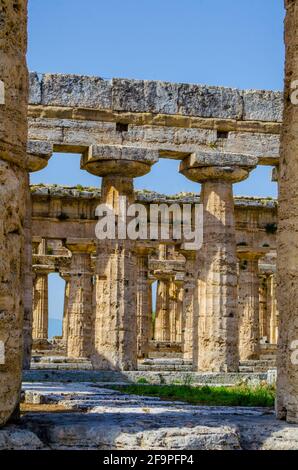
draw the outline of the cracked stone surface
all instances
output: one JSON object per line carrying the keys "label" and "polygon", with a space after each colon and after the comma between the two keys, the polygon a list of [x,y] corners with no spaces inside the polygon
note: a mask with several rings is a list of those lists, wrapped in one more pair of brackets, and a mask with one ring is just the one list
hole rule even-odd
{"label": "cracked stone surface", "polygon": [[27,413],[22,417],[19,429],[32,432],[46,447],[53,449],[185,449],[216,449],[220,450],[253,449],[298,449],[298,426],[275,420],[273,409],[262,408],[195,406],[180,402],[163,400],[153,397],[142,397],[108,389],[96,383],[33,383],[25,382],[23,386],[23,399],[28,404],[51,404],[65,407],[65,412],[54,413],[44,412]]}

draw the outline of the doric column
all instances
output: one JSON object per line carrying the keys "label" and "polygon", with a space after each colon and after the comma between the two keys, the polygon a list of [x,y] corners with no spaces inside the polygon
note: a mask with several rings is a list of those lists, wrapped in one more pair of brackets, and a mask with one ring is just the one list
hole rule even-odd
{"label": "doric column", "polygon": [[155,279],[149,278],[147,282],[148,282],[148,308],[150,320],[150,326],[149,337],[149,341],[153,340],[154,336],[154,330],[153,315],[153,311],[152,292],[152,287],[154,280]]}
{"label": "doric column", "polygon": [[96,293],[97,297],[95,319],[95,347],[92,357],[93,367],[100,369],[137,370],[137,311],[136,282],[137,262],[135,250],[135,242],[119,235],[118,229],[122,223],[122,208],[125,213],[128,205],[134,202],[133,178],[144,175],[150,171],[151,165],[157,161],[158,157],[157,153],[146,149],[120,146],[93,146],[83,158],[82,166],[89,172],[103,177],[102,186],[101,203],[109,205],[113,210],[117,224],[114,240],[98,240],[97,253],[96,282]]}
{"label": "doric column", "polygon": [[32,334],[33,340],[38,340],[48,341],[48,277],[49,271],[46,267],[36,266],[34,267],[35,275],[33,290],[33,325]]}
{"label": "doric column", "polygon": [[169,282],[169,312],[170,334],[170,342],[181,342],[182,338],[182,312],[183,294],[182,296],[183,288],[183,282],[176,276]]}
{"label": "doric column", "polygon": [[68,315],[67,328],[68,332],[67,339],[67,357],[80,358],[90,357],[91,353],[92,337],[92,283],[91,256],[91,252],[95,250],[95,245],[92,241],[81,239],[67,239],[66,246],[72,253],[69,286],[69,294],[67,306]]}
{"label": "doric column", "polygon": [[[24,224],[24,234],[25,238],[24,253],[24,309],[23,338],[23,369],[27,370],[30,369],[32,345],[32,324],[33,314],[32,310],[33,302],[33,284],[32,261],[32,233],[31,229],[32,223],[32,207],[31,194],[29,191],[27,195],[26,214]],[[29,184],[29,173],[28,175],[28,186]]]}
{"label": "doric column", "polygon": [[234,206],[232,184],[246,178],[249,174],[249,170],[255,167],[258,160],[254,157],[230,154],[220,154],[212,152],[193,155],[182,162],[180,171],[191,180],[202,183],[201,200],[204,209],[203,230],[203,253],[204,261],[200,275],[199,285],[198,364],[199,370],[208,371],[234,372],[238,370],[239,364],[238,341],[237,283],[236,231],[235,233]]}
{"label": "doric column", "polygon": [[169,306],[169,288],[170,280],[166,278],[159,277],[157,286],[156,307],[154,337],[155,341],[170,341],[170,329]]}
{"label": "doric column", "polygon": [[278,336],[278,312],[277,308],[276,287],[276,274],[270,274],[267,279],[267,287],[268,303],[267,307],[268,311],[268,339],[271,344],[277,344]]}
{"label": "doric column", "polygon": [[260,334],[260,339],[264,338],[268,339],[267,328],[267,323],[268,325],[267,318],[267,276],[263,274],[262,274],[260,275],[259,276],[259,312]]}
{"label": "doric column", "polygon": [[298,181],[297,177],[298,171],[298,120],[297,87],[294,80],[298,80],[298,63],[297,59],[298,41],[298,1],[286,0],[285,4],[287,11],[285,23],[286,65],[284,104],[284,117],[281,140],[281,149],[279,179],[279,206],[278,210],[279,220],[277,242],[278,307],[280,312],[278,354],[277,395],[277,417],[292,423],[298,423],[298,369],[297,360],[298,338],[298,248]]}
{"label": "doric column", "polygon": [[149,288],[148,277],[148,257],[151,250],[144,246],[138,246],[136,250],[137,256],[137,282],[136,286],[137,292],[137,350],[138,358],[143,358],[148,357],[150,336],[152,325],[152,301],[149,297],[151,293]]}
{"label": "doric column", "polygon": [[61,277],[63,278],[65,282],[64,293],[63,316],[62,334],[62,338],[66,345],[67,345],[68,332],[69,316],[69,312],[68,307],[69,299],[70,287],[71,275],[68,273],[60,273]]}
{"label": "doric column", "polygon": [[[23,369],[28,369],[30,368],[33,337],[32,338],[33,315],[33,284],[32,261],[32,201],[31,192],[28,190],[26,205],[26,215],[24,223],[25,246],[24,247],[24,314],[23,337]],[[37,141],[29,141],[27,144],[27,169],[31,172],[39,171],[45,167],[53,151],[53,145],[47,142]],[[27,176],[29,185],[29,173]]]}
{"label": "doric column", "polygon": [[176,295],[177,300],[176,305],[176,335],[175,342],[180,343],[182,343],[182,334],[183,312],[183,296],[184,292],[183,285],[183,280],[179,278],[181,277],[177,275],[175,277]]}
{"label": "doric column", "polygon": [[1,23],[0,30],[0,189],[0,250],[1,254],[0,271],[0,409],[0,426],[6,423],[18,405],[20,396],[23,348],[23,324],[24,310],[23,297],[24,293],[23,284],[24,254],[24,221],[29,190],[26,165],[28,74],[26,63],[27,33],[27,0],[21,0],[14,2],[7,0],[2,0],[0,6]]}
{"label": "doric column", "polygon": [[265,255],[266,250],[262,249],[256,249],[248,247],[238,247],[237,254],[239,261],[238,292],[239,324],[239,350],[240,360],[258,359],[260,352],[260,337],[259,314],[259,275],[258,262],[260,258]]}
{"label": "doric column", "polygon": [[183,288],[183,303],[182,310],[183,314],[182,321],[182,342],[183,358],[186,360],[191,360],[194,364],[197,359],[198,326],[198,312],[197,297],[198,293],[197,286],[196,259],[196,251],[186,250],[181,251],[186,260],[185,265],[185,272]]}

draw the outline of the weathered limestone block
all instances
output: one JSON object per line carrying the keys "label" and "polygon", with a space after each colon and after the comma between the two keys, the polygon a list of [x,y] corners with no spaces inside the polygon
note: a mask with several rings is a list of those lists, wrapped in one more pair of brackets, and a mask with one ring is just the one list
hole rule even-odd
{"label": "weathered limestone block", "polygon": [[119,111],[142,112],[146,112],[170,114],[176,114],[178,110],[178,84],[156,81],[131,80],[125,79],[112,79],[113,89],[113,110]]}
{"label": "weathered limestone block", "polygon": [[2,0],[0,7],[0,76],[4,86],[4,99],[0,105],[0,247],[1,254],[0,269],[0,341],[2,352],[0,363],[0,427],[8,420],[18,405],[20,393],[22,364],[22,354],[23,304],[24,222],[26,211],[27,196],[29,191],[27,173],[24,168],[26,160],[28,75],[25,58],[27,42],[27,0],[21,0],[14,2],[7,0]]}
{"label": "weathered limestone block", "polygon": [[241,119],[243,112],[243,105],[239,90],[230,88],[206,86],[202,85],[197,85],[181,84],[179,90],[179,97],[178,101],[179,113],[185,115],[198,116],[208,118],[212,117],[236,119]]}
{"label": "weathered limestone block", "polygon": [[92,353],[92,279],[93,273],[91,267],[91,259],[90,255],[95,249],[95,245],[92,241],[75,239],[67,239],[66,246],[72,252],[69,286],[69,296],[67,304],[67,326],[68,330],[67,339],[67,356],[74,358],[89,357]]}
{"label": "weathered limestone block", "polygon": [[37,73],[35,72],[30,72],[29,75],[29,103],[33,105],[37,105],[41,104],[42,97],[41,82]]}
{"label": "weathered limestone block", "polygon": [[245,120],[249,120],[275,122],[281,122],[283,113],[283,95],[281,92],[277,92],[261,90],[246,90],[241,93],[242,94],[244,107],[243,118]]}
{"label": "weathered limestone block", "polygon": [[111,109],[112,99],[112,91],[111,82],[98,77],[92,77],[76,75],[50,74],[44,74],[42,78],[42,104],[53,106],[76,107],[102,109]]}
{"label": "weathered limestone block", "polygon": [[202,183],[201,200],[204,209],[203,228],[203,245],[201,249],[203,264],[199,274],[199,297],[200,301],[198,327],[198,369],[204,371],[219,371],[237,372],[239,363],[238,340],[237,282],[236,235],[232,184],[248,177],[250,170],[257,165],[257,157],[236,155],[217,155],[213,152],[192,155],[183,161],[180,166],[180,172],[190,179]]}
{"label": "weathered limestone block", "polygon": [[260,352],[260,336],[259,313],[259,278],[258,261],[260,257],[264,255],[266,251],[261,249],[257,251],[252,248],[246,247],[238,247],[237,254],[239,261],[238,292],[239,324],[239,350],[240,360],[258,359]]}
{"label": "weathered limestone block", "polygon": [[277,396],[277,416],[281,419],[285,419],[289,422],[298,423],[298,368],[297,361],[298,321],[298,236],[298,182],[297,178],[298,170],[298,107],[290,98],[292,91],[291,87],[292,81],[298,79],[298,64],[297,59],[298,37],[298,5],[296,1],[286,0],[287,13],[285,23],[286,63],[285,90],[284,101],[285,105],[284,116],[284,122],[282,132],[281,158],[279,180],[279,216],[277,262],[278,290],[278,310],[280,311],[278,361]]}

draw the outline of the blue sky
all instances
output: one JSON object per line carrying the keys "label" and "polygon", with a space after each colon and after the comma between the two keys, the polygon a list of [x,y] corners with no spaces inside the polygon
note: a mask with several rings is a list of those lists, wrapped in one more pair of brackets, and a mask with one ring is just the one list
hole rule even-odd
{"label": "blue sky", "polygon": [[[283,84],[284,49],[283,42],[283,0],[96,0],[29,0],[29,28],[28,63],[29,69],[39,72],[70,73],[101,76],[106,78],[122,77],[196,83],[246,88],[282,90]],[[74,185],[78,184],[99,186],[100,179],[79,169],[79,155],[54,155],[46,169],[31,175],[32,183],[52,183]],[[198,191],[200,187],[178,174],[176,161],[161,160],[146,177],[136,179],[135,188],[145,188],[171,194],[183,191]],[[271,167],[258,167],[247,181],[234,186],[235,195],[276,196],[276,184],[271,182]],[[50,279],[50,290],[55,289],[55,301],[50,297],[50,316],[60,316],[63,283],[58,282],[53,275]]]}

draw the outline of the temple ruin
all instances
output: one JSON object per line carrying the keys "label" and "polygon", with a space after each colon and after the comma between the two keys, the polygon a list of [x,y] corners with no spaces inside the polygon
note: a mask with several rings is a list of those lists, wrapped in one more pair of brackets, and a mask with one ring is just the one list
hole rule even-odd
{"label": "temple ruin", "polygon": [[[3,20],[0,29],[2,100],[0,104],[1,255],[0,274],[0,425],[4,425],[18,408],[23,368],[50,368],[55,359],[68,367],[118,371],[175,370],[230,374],[275,369],[276,353],[278,357],[277,391],[277,416],[292,423],[298,423],[298,366],[291,360],[291,353],[298,343],[297,325],[297,209],[297,109],[289,99],[292,77],[298,72],[296,59],[298,8],[296,1],[286,1],[288,12],[286,24],[287,61],[286,100],[280,92],[236,89],[201,85],[69,75],[27,73],[25,60],[27,29],[26,0],[11,2],[4,0],[1,4]],[[101,203],[109,204],[120,220],[120,199],[125,196],[127,203],[140,202],[146,209],[150,225],[150,203],[203,205],[203,246],[198,250],[187,250],[183,238],[133,240],[118,238],[107,241],[96,238],[96,207]],[[81,169],[101,178],[97,188],[29,185],[29,173],[45,168],[54,152],[81,154]],[[180,161],[180,174],[202,186],[197,194],[181,194],[170,196],[134,189],[134,180],[148,173],[161,157]],[[272,167],[274,180],[280,184],[279,202],[269,198],[233,197],[233,185],[248,178],[258,164]],[[65,282],[63,335],[50,341],[48,333],[48,276],[57,272]],[[152,291],[152,283],[157,283],[156,303]]]}

